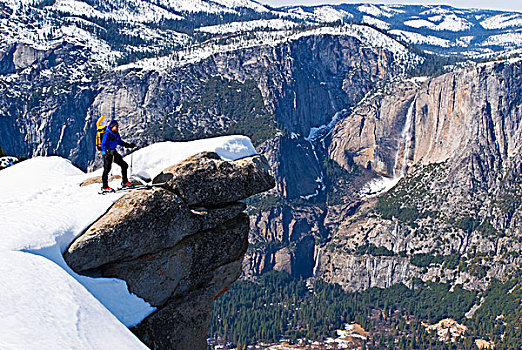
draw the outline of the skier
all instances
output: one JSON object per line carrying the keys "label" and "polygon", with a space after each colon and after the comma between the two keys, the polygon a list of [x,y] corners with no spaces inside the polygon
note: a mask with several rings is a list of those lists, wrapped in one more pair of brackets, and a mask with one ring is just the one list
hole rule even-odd
{"label": "skier", "polygon": [[122,140],[118,131],[118,123],[116,120],[112,120],[107,127],[106,131],[103,135],[100,146],[102,153],[104,164],[104,170],[102,176],[102,192],[110,192],[114,191],[108,184],[108,178],[112,165],[113,161],[121,167],[122,177],[122,188],[127,188],[132,186],[128,179],[127,174],[128,164],[123,159],[121,155],[117,152],[116,147],[119,145],[128,148],[136,148],[136,143],[127,143]]}

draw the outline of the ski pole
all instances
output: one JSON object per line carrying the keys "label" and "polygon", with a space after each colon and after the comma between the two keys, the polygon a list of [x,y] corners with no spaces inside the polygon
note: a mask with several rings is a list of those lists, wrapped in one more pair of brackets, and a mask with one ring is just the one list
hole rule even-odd
{"label": "ski pole", "polygon": [[133,159],[133,153],[135,152],[132,152],[131,155],[131,159],[130,170],[130,174],[128,175],[132,176]]}

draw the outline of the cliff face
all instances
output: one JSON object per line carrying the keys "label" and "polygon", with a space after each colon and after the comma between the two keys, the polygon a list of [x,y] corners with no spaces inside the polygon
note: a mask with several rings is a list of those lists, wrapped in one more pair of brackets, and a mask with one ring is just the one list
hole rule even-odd
{"label": "cliff face", "polygon": [[[2,51],[1,65],[7,67],[3,74],[15,73],[1,85],[3,96],[0,100],[2,114],[0,130],[6,151],[33,155],[58,154],[67,157],[83,169],[92,165],[95,159],[93,126],[100,114],[122,119],[122,134],[144,146],[165,139],[181,140],[219,134],[240,122],[232,113],[204,105],[209,92],[209,85],[216,76],[224,78],[218,85],[237,83],[239,89],[249,89],[244,83],[251,80],[256,83],[248,93],[260,93],[267,113],[289,131],[307,136],[311,127],[328,123],[336,112],[355,103],[379,81],[389,78],[403,69],[390,52],[376,48],[367,50],[356,37],[318,35],[305,37],[274,46],[256,46],[226,53],[216,53],[207,59],[173,68],[166,72],[139,70],[103,71],[81,53],[81,48],[66,44],[44,52],[19,43]],[[275,135],[268,132],[269,139]]]}
{"label": "cliff face", "polygon": [[449,159],[458,160],[477,152],[477,147],[483,148],[486,153],[481,155],[483,159],[490,157],[499,164],[488,164],[491,170],[500,171],[501,164],[513,158],[517,152],[520,108],[520,63],[511,64],[501,63],[497,64],[484,65],[448,74],[417,84],[405,82],[397,86],[390,87],[383,97],[374,98],[371,103],[364,104],[352,115],[337,126],[332,139],[330,154],[340,164],[346,167],[347,163],[344,157],[347,151],[354,155],[354,161],[365,168],[369,165],[378,172],[393,177],[393,161],[397,152],[401,152],[401,132],[405,124],[409,108],[412,107],[412,124],[407,161],[413,164],[420,163],[424,164],[444,162]]}
{"label": "cliff face", "polygon": [[[93,168],[101,163],[94,146],[95,122],[101,114],[120,119],[121,133],[126,140],[136,142],[140,147],[162,140],[185,140],[226,133],[240,133],[250,135],[266,157],[277,181],[273,196],[284,203],[279,228],[273,214],[263,209],[254,220],[271,222],[265,228],[252,233],[252,242],[257,243],[260,250],[253,259],[272,260],[276,267],[287,266],[288,270],[301,271],[306,277],[312,273],[309,257],[314,255],[315,245],[309,243],[327,235],[327,230],[313,222],[322,220],[326,213],[322,207],[311,209],[305,198],[325,200],[324,188],[327,175],[324,163],[326,152],[321,140],[306,139],[314,128],[325,126],[324,133],[334,125],[328,125],[337,113],[358,103],[368,92],[404,71],[413,55],[400,57],[386,48],[368,46],[352,35],[308,35],[274,45],[258,45],[228,52],[218,52],[206,59],[173,67],[166,71],[134,69],[102,71],[76,46],[61,46],[43,53],[29,47],[12,46],[1,59],[9,74],[14,72],[0,84],[0,140],[8,153],[35,155],[60,154],[82,168]],[[284,246],[285,250],[277,254],[266,247],[279,235],[276,245]],[[269,267],[246,266],[248,275],[255,275]],[[289,263],[282,262],[278,256],[293,256]]]}
{"label": "cliff face", "polygon": [[[521,117],[522,99],[521,62],[481,65],[447,74],[421,83],[402,83],[368,101],[336,127],[329,150],[330,156],[347,169],[353,162],[389,177],[398,176],[403,169],[407,174],[394,189],[376,199],[364,200],[357,214],[348,220],[338,221],[340,226],[321,259],[321,271],[327,280],[340,283],[348,289],[361,289],[371,287],[387,287],[398,282],[411,283],[413,277],[461,283],[470,288],[484,288],[491,278],[505,279],[511,271],[519,268],[522,237],[520,229],[521,211]],[[409,119],[410,131],[404,133]]]}
{"label": "cliff face", "polygon": [[270,174],[266,160],[263,156],[254,156],[231,162],[223,161],[215,153],[201,153],[165,170],[155,181],[167,181],[166,187],[147,190],[134,190],[123,196],[104,215],[73,242],[64,255],[69,266],[79,273],[93,274],[123,279],[127,282],[129,290],[158,309],[133,329],[143,342],[151,348],[206,349],[206,334],[213,300],[226,290],[241,274],[242,259],[248,247],[249,218],[243,211],[246,206],[238,201],[272,188],[275,182]]}

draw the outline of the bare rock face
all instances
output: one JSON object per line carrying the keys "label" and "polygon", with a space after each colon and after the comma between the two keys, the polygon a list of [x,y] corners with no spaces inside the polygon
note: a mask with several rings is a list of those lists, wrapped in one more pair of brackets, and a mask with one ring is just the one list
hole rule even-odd
{"label": "bare rock face", "polygon": [[364,200],[355,215],[337,218],[329,207],[329,218],[338,224],[330,242],[322,250],[319,274],[327,281],[337,283],[352,291],[373,287],[387,287],[395,283],[411,284],[413,278],[463,284],[468,289],[485,289],[492,278],[506,279],[521,261],[522,240],[520,231],[522,175],[521,158],[522,63],[518,61],[479,65],[454,71],[425,81],[406,81],[397,83],[363,103],[334,128],[328,155],[346,170],[354,164],[389,177],[398,176],[400,167],[405,170],[396,186],[376,200]]}
{"label": "bare rock face", "polygon": [[166,182],[172,191],[180,195],[188,205],[215,206],[221,204],[245,199],[255,194],[269,190],[275,186],[275,181],[268,171],[268,164],[265,158],[261,156],[255,156],[242,159],[232,162],[223,161],[217,154],[208,152],[196,155],[177,165],[166,169],[152,181],[156,183]]}
{"label": "bare rock face", "polygon": [[249,227],[248,217],[242,213],[237,213],[237,217],[213,229],[203,231],[191,236],[172,247],[160,250],[155,253],[142,256],[130,261],[125,261],[108,264],[102,267],[103,275],[117,277],[126,280],[130,291],[141,296],[154,306],[162,306],[170,297],[178,296],[212,280],[214,276],[214,270],[224,265],[241,260],[248,247],[247,237],[243,234]]}
{"label": "bare rock face", "polygon": [[72,269],[79,273],[96,273],[106,277],[116,277],[126,281],[130,291],[156,307],[157,311],[150,315],[133,330],[152,349],[206,349],[206,334],[213,300],[228,288],[241,275],[242,259],[248,248],[249,218],[244,212],[246,205],[236,201],[269,189],[275,184],[263,156],[248,157],[234,162],[222,161],[216,153],[202,153],[164,171],[161,176],[169,178],[169,187],[144,190],[135,190],[123,196],[104,215],[73,242],[63,256]]}

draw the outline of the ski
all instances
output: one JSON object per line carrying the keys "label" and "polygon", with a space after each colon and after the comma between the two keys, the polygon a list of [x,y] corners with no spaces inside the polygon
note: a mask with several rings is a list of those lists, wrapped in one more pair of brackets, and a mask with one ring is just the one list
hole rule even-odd
{"label": "ski", "polygon": [[121,187],[114,189],[111,191],[103,191],[97,192],[102,195],[103,195],[111,193],[115,193],[122,192],[139,189],[151,189],[154,187],[159,187],[163,186],[167,184],[167,182],[163,182],[161,183],[145,184],[129,186],[125,187]]}
{"label": "ski", "polygon": [[132,190],[137,189],[150,189],[154,187],[159,187],[163,186],[167,184],[166,182],[162,182],[164,183],[160,183],[146,184],[136,185],[124,187],[120,187],[116,189],[117,192],[120,191]]}

